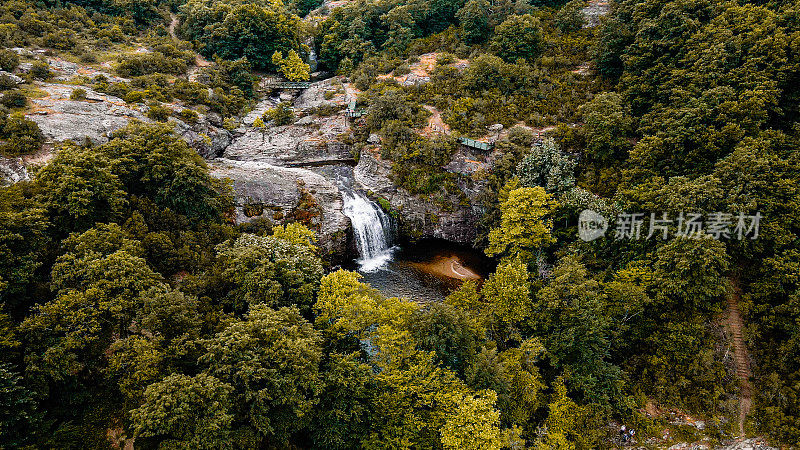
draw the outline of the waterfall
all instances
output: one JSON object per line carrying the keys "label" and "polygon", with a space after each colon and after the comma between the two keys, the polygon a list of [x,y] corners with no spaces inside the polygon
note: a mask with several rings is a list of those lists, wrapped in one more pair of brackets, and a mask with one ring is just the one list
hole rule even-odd
{"label": "waterfall", "polygon": [[364,194],[356,191],[343,191],[343,213],[350,218],[359,255],[359,262],[361,270],[369,272],[378,269],[389,261],[392,256],[392,243],[394,232],[391,218],[376,204],[368,199]]}

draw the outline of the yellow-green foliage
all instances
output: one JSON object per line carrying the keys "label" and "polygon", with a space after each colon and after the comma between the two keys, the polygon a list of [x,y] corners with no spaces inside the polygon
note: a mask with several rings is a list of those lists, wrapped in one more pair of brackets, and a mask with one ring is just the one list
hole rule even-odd
{"label": "yellow-green foliage", "polygon": [[519,188],[511,190],[506,198],[501,200],[501,222],[499,227],[491,231],[489,235],[489,245],[485,253],[490,256],[498,255],[505,257],[522,257],[524,261],[532,261],[534,257],[534,252],[556,241],[552,234],[552,220],[551,215],[557,206],[557,202],[541,187]]}
{"label": "yellow-green foliage", "polygon": [[280,51],[275,51],[271,57],[271,61],[288,80],[293,81],[308,81],[310,78],[310,69],[308,64],[304,63],[295,50],[288,50],[288,55],[284,58]]}

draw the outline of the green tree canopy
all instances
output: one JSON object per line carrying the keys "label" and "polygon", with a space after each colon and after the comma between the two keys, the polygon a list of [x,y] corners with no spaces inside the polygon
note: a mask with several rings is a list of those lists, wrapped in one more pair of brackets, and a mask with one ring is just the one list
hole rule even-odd
{"label": "green tree canopy", "polygon": [[512,62],[519,58],[530,61],[535,60],[539,55],[543,46],[544,37],[540,22],[538,19],[529,14],[523,15],[512,15],[495,28],[495,31],[491,46],[494,51],[502,58],[507,61]]}
{"label": "green tree canopy", "polygon": [[211,376],[202,373],[194,376],[173,374],[147,387],[145,391],[143,404],[131,412],[134,434],[137,440],[151,443],[161,448],[188,448],[207,449],[232,448],[229,439],[230,428],[233,421],[233,387]]}
{"label": "green tree canopy", "polygon": [[236,394],[234,400],[238,416],[245,420],[240,425],[255,430],[261,438],[278,446],[285,445],[292,434],[309,423],[315,406],[318,402],[319,385],[319,366],[321,354],[319,333],[302,317],[297,309],[285,307],[275,311],[268,306],[254,304],[243,320],[235,322],[212,338],[205,341],[206,353],[200,359],[200,363],[207,368],[209,374],[234,387]]}
{"label": "green tree canopy", "polygon": [[492,230],[489,235],[489,246],[485,251],[488,256],[520,257],[527,262],[531,262],[535,259],[535,252],[556,241],[551,234],[552,224],[550,216],[555,209],[557,204],[543,188],[538,186],[517,188],[509,192],[507,198],[501,200],[501,221],[500,226]]}

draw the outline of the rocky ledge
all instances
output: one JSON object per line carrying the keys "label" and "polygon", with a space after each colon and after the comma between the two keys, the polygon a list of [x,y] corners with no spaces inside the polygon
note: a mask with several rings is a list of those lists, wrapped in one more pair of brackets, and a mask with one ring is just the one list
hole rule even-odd
{"label": "rocky ledge", "polygon": [[[396,214],[403,236],[413,240],[423,238],[437,238],[468,245],[472,244],[476,237],[476,227],[480,212],[474,207],[458,207],[450,211],[437,204],[422,199],[395,185],[390,178],[391,162],[380,159],[379,155],[368,150],[363,150],[355,170],[355,178],[358,183],[375,196],[386,199]],[[472,204],[476,204],[475,200],[478,190],[476,186],[464,185],[460,187]]]}
{"label": "rocky ledge", "polygon": [[263,218],[275,223],[281,223],[287,219],[301,221],[317,232],[318,242],[329,261],[336,262],[344,260],[352,246],[348,239],[348,231],[351,221],[342,213],[343,201],[338,188],[334,183],[322,176],[307,169],[277,166],[261,161],[239,161],[220,158],[210,162],[213,176],[231,180],[235,197],[237,223],[246,223],[258,218]]}
{"label": "rocky ledge", "polygon": [[[60,142],[69,140],[79,143],[89,140],[96,144],[106,143],[111,134],[127,125],[131,120],[150,121],[145,115],[148,108],[143,104],[128,104],[119,98],[97,92],[85,86],[68,85],[52,83],[42,83],[38,87],[45,95],[32,99],[33,107],[26,117],[37,123],[45,138],[52,142]],[[177,132],[204,157],[217,157],[232,142],[232,134],[222,128],[222,119],[216,114],[200,115],[197,123],[190,125],[173,117],[168,120],[174,124]],[[70,95],[77,87],[86,90],[85,100],[71,100]],[[176,105],[165,105],[176,112],[184,108]]]}

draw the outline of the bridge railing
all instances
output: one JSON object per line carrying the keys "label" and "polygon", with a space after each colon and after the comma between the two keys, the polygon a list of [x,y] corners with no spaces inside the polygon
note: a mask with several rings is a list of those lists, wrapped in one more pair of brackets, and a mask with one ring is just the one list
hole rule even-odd
{"label": "bridge railing", "polygon": [[470,139],[465,137],[461,137],[457,139],[459,143],[468,147],[469,147],[484,151],[491,151],[494,147],[494,143],[487,143]]}
{"label": "bridge railing", "polygon": [[271,89],[306,89],[310,87],[312,83],[310,82],[304,82],[282,81],[271,81],[264,83],[264,88]]}

